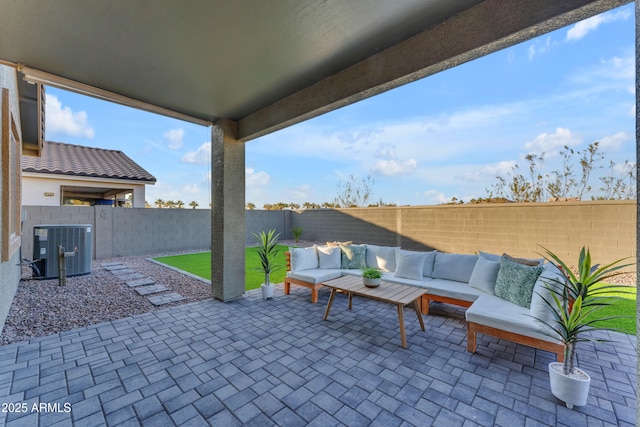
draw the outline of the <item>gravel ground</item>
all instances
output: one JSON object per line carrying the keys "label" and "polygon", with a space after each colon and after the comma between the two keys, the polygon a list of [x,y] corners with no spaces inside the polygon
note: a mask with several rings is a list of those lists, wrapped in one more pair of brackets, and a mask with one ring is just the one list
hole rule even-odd
{"label": "gravel ground", "polygon": [[[176,254],[177,253],[146,256],[114,258],[93,261],[91,275],[68,277],[66,286],[60,287],[57,279],[45,280],[33,280],[29,267],[23,267],[22,277],[0,337],[0,345],[12,343],[68,330],[75,328],[205,299],[210,297],[210,286],[202,281],[185,275],[149,261],[145,258]],[[157,284],[164,285],[171,292],[177,292],[187,299],[156,307],[148,301],[147,296],[140,296],[120,278],[103,268],[102,263],[120,262],[128,268],[155,280]],[[636,273],[619,275],[614,283],[630,286],[636,286]],[[315,242],[299,242],[296,246],[310,246]],[[294,245],[294,241],[281,241],[284,246]]]}

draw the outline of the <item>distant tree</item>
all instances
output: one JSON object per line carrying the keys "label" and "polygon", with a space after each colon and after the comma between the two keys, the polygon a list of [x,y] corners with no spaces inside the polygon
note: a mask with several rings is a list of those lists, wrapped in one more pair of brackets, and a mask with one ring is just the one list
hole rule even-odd
{"label": "distant tree", "polygon": [[321,205],[322,208],[340,208],[340,205],[334,202],[323,202]]}
{"label": "distant tree", "polygon": [[175,202],[175,206],[180,209],[182,209],[184,206],[184,202],[181,200],[177,200],[179,201]]}
{"label": "distant tree", "polygon": [[496,176],[497,181],[487,191],[489,195],[488,199],[494,201],[502,199],[518,202],[538,202],[545,201],[550,197],[554,199],[574,199],[579,200],[592,189],[589,183],[593,169],[598,167],[598,163],[604,159],[604,154],[600,151],[599,142],[595,141],[582,150],[574,150],[567,146],[560,152],[562,159],[562,169],[547,173],[543,172],[545,153],[539,154],[529,154],[524,157],[527,163],[528,174],[523,174],[518,164],[514,165],[511,170],[504,176]]}
{"label": "distant tree", "polygon": [[192,207],[192,209],[195,209],[200,205],[196,202],[198,201],[191,201],[188,205]]}
{"label": "distant tree", "polygon": [[296,203],[292,203],[294,202],[290,203],[289,202],[288,206],[290,209],[295,210],[300,209],[300,205]]}
{"label": "distant tree", "polygon": [[256,205],[254,203],[250,202],[248,202],[245,207],[248,210],[254,210],[256,209]]}
{"label": "distant tree", "polygon": [[149,208],[153,207],[148,203],[149,202],[145,200],[145,208]]}
{"label": "distant tree", "polygon": [[369,204],[368,207],[389,207],[396,206],[396,204],[392,203],[387,203],[380,199],[379,201],[372,203]]}
{"label": "distant tree", "polygon": [[163,208],[165,205],[165,201],[162,199],[157,199],[154,204],[159,208]]}
{"label": "distant tree", "polygon": [[607,200],[621,199],[623,200],[636,198],[636,163],[630,163],[627,159],[619,170],[620,171],[616,172],[616,166],[614,162],[610,160],[609,169],[609,174],[599,178],[603,185],[604,186],[599,188],[602,194],[598,199]]}
{"label": "distant tree", "polygon": [[366,206],[371,196],[374,183],[374,180],[369,174],[366,178],[360,179],[353,175],[349,175],[347,179],[338,183],[338,193],[334,201],[335,204],[345,207],[357,207]]}

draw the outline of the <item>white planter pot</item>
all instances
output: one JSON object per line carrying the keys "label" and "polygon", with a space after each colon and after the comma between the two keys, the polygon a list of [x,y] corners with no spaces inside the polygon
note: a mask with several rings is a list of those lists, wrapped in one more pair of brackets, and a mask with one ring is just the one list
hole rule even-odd
{"label": "white planter pot", "polygon": [[372,288],[377,287],[381,284],[381,278],[377,278],[375,279],[363,277],[363,282],[364,286]]}
{"label": "white planter pot", "polygon": [[261,287],[263,299],[269,299],[273,298],[274,294],[274,285],[272,284],[268,285],[262,284]]}
{"label": "white planter pot", "polygon": [[562,363],[558,362],[551,362],[549,366],[550,383],[552,394],[566,404],[567,408],[571,409],[575,406],[583,406],[586,404],[590,386],[590,376],[585,372],[577,368],[575,369],[579,372],[578,377],[565,376],[562,372]]}

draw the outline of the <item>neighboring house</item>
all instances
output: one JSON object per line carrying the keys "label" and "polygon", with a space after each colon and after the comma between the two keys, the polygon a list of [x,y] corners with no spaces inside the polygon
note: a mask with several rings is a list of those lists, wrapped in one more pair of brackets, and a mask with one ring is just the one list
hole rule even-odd
{"label": "neighboring house", "polygon": [[155,184],[156,178],[122,152],[117,150],[109,150],[48,141],[45,141],[41,157],[22,156],[22,205],[57,206],[102,205],[123,206],[126,199],[130,199],[132,207],[145,207],[145,186]]}

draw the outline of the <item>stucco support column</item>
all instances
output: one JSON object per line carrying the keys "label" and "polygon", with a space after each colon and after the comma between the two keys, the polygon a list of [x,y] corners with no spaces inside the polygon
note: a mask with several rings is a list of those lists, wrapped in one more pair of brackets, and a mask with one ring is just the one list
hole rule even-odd
{"label": "stucco support column", "polygon": [[224,301],[228,301],[241,297],[245,290],[245,151],[244,142],[236,140],[237,130],[237,123],[231,120],[223,119],[212,126],[212,190],[211,229],[211,260],[212,270],[211,291],[214,298]]}

